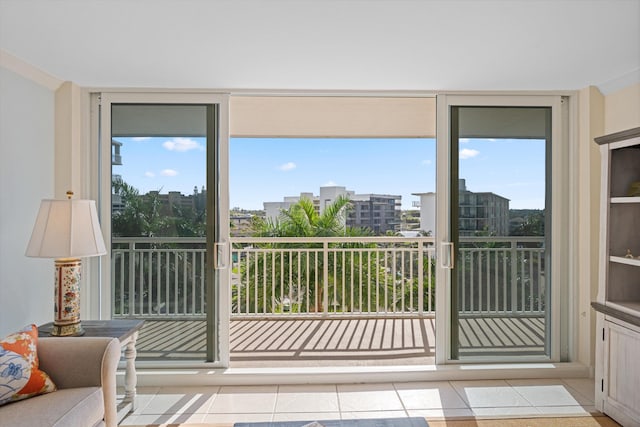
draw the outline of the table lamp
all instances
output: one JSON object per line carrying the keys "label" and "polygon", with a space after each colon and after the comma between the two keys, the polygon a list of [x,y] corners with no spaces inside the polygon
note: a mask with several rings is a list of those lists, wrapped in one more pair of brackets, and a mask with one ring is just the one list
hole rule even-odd
{"label": "table lamp", "polygon": [[91,200],[72,200],[73,192],[68,191],[66,200],[50,199],[42,200],[31,238],[26,251],[27,257],[55,258],[54,324],[50,335],[59,336],[76,336],[85,334],[80,321],[80,286],[82,265],[80,258],[107,254],[99,224],[95,202]]}

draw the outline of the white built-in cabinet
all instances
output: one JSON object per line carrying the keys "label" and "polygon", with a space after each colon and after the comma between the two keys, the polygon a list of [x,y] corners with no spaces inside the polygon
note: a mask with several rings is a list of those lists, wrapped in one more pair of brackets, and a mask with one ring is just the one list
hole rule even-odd
{"label": "white built-in cabinet", "polygon": [[597,300],[592,305],[597,312],[595,395],[595,407],[625,426],[640,426],[640,194],[632,194],[633,188],[640,187],[640,127],[596,138],[596,143],[600,145],[602,164],[599,284]]}

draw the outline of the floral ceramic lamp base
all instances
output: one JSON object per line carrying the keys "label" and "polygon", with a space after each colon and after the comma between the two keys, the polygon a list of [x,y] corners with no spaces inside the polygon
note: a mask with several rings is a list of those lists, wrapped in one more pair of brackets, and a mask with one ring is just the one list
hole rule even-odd
{"label": "floral ceramic lamp base", "polygon": [[54,299],[55,297],[54,310],[55,314],[54,323],[51,335],[56,336],[79,336],[84,334],[80,321],[80,295],[79,291],[81,275],[81,260],[76,258],[70,259],[55,259],[55,286]]}

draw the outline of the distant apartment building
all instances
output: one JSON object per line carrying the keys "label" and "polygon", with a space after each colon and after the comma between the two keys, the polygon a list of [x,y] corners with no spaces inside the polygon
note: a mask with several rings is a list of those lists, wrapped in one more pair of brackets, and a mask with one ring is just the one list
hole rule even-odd
{"label": "distant apartment building", "polygon": [[[111,162],[112,166],[122,165],[122,160],[121,151],[122,143],[118,141],[112,139],[111,144]],[[116,213],[124,210],[124,205],[122,201],[122,197],[120,195],[112,193],[112,213]],[[112,182],[122,179],[120,175],[114,174],[112,176]]]}
{"label": "distant apartment building", "polygon": [[206,208],[206,189],[203,187],[201,191],[199,192],[197,187],[194,187],[194,193],[190,195],[184,195],[178,191],[170,191],[166,194],[162,194],[157,191],[151,191],[147,193],[147,195],[140,197],[151,196],[156,197],[159,202],[161,212],[165,215],[170,216],[174,216],[181,212],[192,210],[196,212],[203,212]]}
{"label": "distant apartment building", "polygon": [[503,197],[491,192],[472,192],[467,190],[465,180],[461,178],[459,189],[459,232],[461,236],[473,236],[479,231],[486,232],[498,236],[505,236],[509,235],[509,199]]}
{"label": "distant apartment building", "polygon": [[253,219],[255,215],[248,213],[230,211],[230,233],[232,237],[246,237],[250,236],[253,230],[252,225]]}
{"label": "distant apartment building", "polygon": [[112,139],[111,144],[112,152],[112,165],[122,165],[122,163],[121,148],[123,144],[121,142]]}
{"label": "distant apartment building", "polygon": [[376,234],[384,234],[388,231],[396,232],[400,230],[401,214],[401,195],[358,194],[341,186],[320,187],[320,196],[315,196],[311,193],[302,193],[298,196],[285,197],[282,202],[263,202],[266,218],[275,221],[283,210],[289,209],[291,205],[296,203],[302,198],[307,198],[313,202],[317,212],[320,214],[340,196],[348,197],[351,202],[351,207],[345,219],[345,224],[350,227],[369,228]]}
{"label": "distant apartment building", "polygon": [[[459,236],[473,236],[480,232],[484,232],[498,236],[509,236],[509,199],[491,192],[472,192],[467,189],[465,179],[459,179]],[[435,193],[412,193],[420,197],[420,229],[426,232],[431,231],[435,235],[435,218],[436,212]]]}
{"label": "distant apartment building", "polygon": [[413,207],[419,207],[420,213],[419,217],[420,219],[420,230],[432,236],[435,236],[436,226],[436,200],[434,192],[428,192],[426,193],[412,193],[412,194],[420,197],[419,203],[413,203]]}
{"label": "distant apartment building", "polygon": [[408,232],[413,231],[417,232],[421,230],[420,225],[420,211],[415,209],[411,209],[407,210],[403,210],[401,218],[401,230],[404,232]]}
{"label": "distant apartment building", "polygon": [[303,198],[309,199],[314,203],[314,207],[317,213],[320,213],[320,199],[315,197],[312,193],[303,192],[305,193],[300,193],[300,196],[287,196],[283,198],[283,201],[279,202],[263,202],[263,206],[265,213],[265,218],[269,220],[275,221],[279,216],[282,210],[288,210],[292,205],[296,203]]}
{"label": "distant apartment building", "polygon": [[354,195],[352,199],[352,209],[348,212],[347,219],[347,225],[352,227],[363,228],[369,228],[376,234],[385,234],[388,232],[399,232],[401,223],[401,195],[366,194],[361,195]]}
{"label": "distant apartment building", "polygon": [[[123,211],[125,207],[121,195],[112,192],[111,198],[112,212],[112,213],[116,213],[121,212]],[[116,174],[112,174],[112,182],[114,182],[118,181],[122,179],[120,175]]]}
{"label": "distant apartment building", "polygon": [[[194,193],[190,195],[184,195],[180,192],[176,191],[171,191],[166,194],[162,194],[157,191],[151,191],[144,195],[137,196],[142,199],[154,196],[159,203],[159,209],[162,214],[166,216],[174,216],[188,211],[203,212],[206,210],[206,191],[203,187],[199,193],[197,187],[194,187]],[[116,194],[112,194],[112,213],[124,212],[125,205],[120,195]]]}

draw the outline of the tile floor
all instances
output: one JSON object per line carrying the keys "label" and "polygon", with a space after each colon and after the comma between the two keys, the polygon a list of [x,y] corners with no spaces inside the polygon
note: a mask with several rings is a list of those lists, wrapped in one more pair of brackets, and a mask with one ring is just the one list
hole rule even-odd
{"label": "tile floor", "polygon": [[122,421],[121,426],[152,423],[230,423],[242,421],[273,421],[422,416],[429,420],[457,417],[480,417],[484,418],[567,415],[577,416],[597,412],[594,407],[594,382],[590,379],[522,379],[514,380],[456,381],[362,384],[314,385],[176,387],[138,387],[138,409]]}

